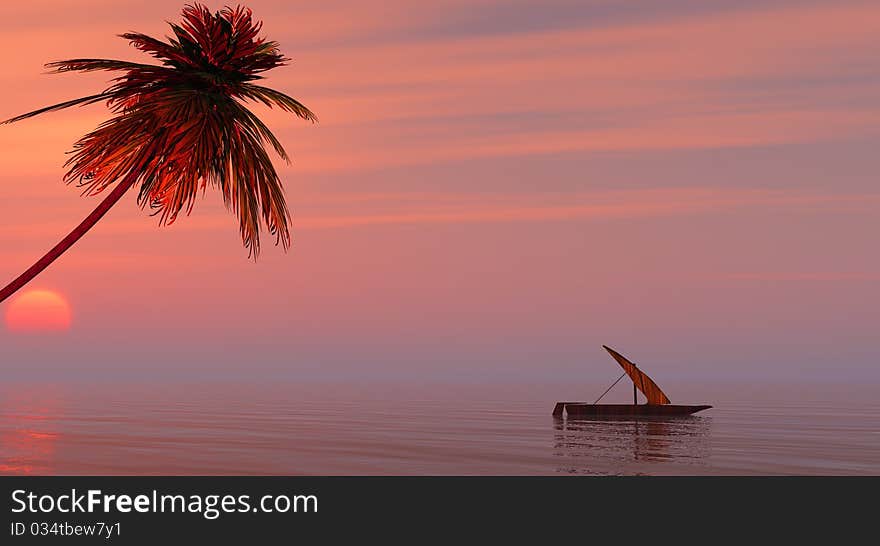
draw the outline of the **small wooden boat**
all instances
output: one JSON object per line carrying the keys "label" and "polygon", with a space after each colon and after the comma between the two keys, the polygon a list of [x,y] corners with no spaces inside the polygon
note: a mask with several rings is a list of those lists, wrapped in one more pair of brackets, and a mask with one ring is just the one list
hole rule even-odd
{"label": "small wooden boat", "polygon": [[[713,407],[709,405],[674,405],[656,383],[633,363],[617,352],[610,348],[602,345],[620,365],[625,372],[593,403],[575,402],[558,402],[553,411],[553,416],[562,418],[565,413],[570,417],[614,416],[677,416],[688,415]],[[599,400],[608,392],[627,374],[633,382],[633,404],[598,404]],[[641,392],[646,397],[647,403],[643,404],[637,404],[637,392]]]}

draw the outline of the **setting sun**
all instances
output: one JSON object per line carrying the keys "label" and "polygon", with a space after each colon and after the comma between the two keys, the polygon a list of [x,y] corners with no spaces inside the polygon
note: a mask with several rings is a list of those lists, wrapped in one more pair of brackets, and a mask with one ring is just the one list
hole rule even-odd
{"label": "setting sun", "polygon": [[29,290],[11,302],[6,314],[6,323],[9,330],[19,332],[52,331],[65,331],[69,329],[71,324],[71,310],[69,305],[63,297],[55,292],[47,290]]}

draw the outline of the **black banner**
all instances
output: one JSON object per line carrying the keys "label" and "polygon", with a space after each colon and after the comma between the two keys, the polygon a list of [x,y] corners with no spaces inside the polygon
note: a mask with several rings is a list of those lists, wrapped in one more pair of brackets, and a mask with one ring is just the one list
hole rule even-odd
{"label": "black banner", "polygon": [[809,539],[854,537],[871,523],[875,495],[880,482],[876,478],[658,477],[8,477],[0,479],[4,511],[3,544],[36,543],[138,544],[143,543],[258,543],[271,539],[321,544],[354,539],[420,542],[436,538],[468,544],[477,532],[516,542],[534,536],[540,545],[561,540],[589,540],[601,537],[622,541],[697,538],[707,531],[709,544],[721,538],[759,539],[769,531]]}

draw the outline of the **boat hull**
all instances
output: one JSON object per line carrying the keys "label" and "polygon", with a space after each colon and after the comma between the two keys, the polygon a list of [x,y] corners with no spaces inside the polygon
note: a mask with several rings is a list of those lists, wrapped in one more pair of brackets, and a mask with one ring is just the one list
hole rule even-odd
{"label": "boat hull", "polygon": [[571,417],[614,416],[670,416],[689,415],[713,407],[709,405],[680,405],[666,404],[662,405],[646,404],[592,404],[577,402],[558,402],[554,408],[553,415],[561,418],[564,413]]}

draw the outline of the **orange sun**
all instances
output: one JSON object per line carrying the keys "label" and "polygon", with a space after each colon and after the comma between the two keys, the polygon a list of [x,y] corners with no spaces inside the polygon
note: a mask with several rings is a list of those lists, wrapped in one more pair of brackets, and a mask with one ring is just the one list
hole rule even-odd
{"label": "orange sun", "polygon": [[72,319],[70,306],[62,296],[55,292],[47,290],[31,290],[21,294],[10,304],[6,314],[6,323],[9,330],[17,332],[65,331],[70,328]]}

